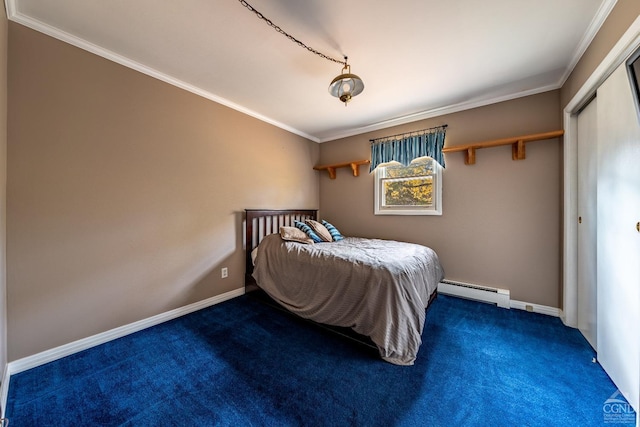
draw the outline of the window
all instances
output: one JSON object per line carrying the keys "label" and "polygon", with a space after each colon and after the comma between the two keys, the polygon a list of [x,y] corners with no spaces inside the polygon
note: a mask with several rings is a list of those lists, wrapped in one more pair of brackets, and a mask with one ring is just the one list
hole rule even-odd
{"label": "window", "polygon": [[375,172],[375,201],[374,214],[379,215],[442,215],[442,167],[430,157],[422,157],[413,160],[409,166],[404,166],[396,162],[389,163],[385,166],[379,166]]}

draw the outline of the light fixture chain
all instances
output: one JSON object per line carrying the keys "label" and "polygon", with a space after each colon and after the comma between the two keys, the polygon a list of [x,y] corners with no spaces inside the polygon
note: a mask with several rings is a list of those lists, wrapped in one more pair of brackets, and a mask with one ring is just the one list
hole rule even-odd
{"label": "light fixture chain", "polygon": [[239,2],[249,10],[255,13],[258,18],[264,21],[272,28],[279,33],[287,37],[288,39],[302,47],[310,52],[315,54],[320,57],[333,62],[341,64],[345,66],[347,65],[346,58],[343,60],[338,60],[334,58],[328,56],[305,44],[299,40],[289,34],[276,25],[269,19],[244,0],[239,0]]}

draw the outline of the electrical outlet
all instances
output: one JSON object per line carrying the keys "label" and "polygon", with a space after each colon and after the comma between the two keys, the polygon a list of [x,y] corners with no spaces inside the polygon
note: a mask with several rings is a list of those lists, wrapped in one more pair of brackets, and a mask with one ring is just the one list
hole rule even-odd
{"label": "electrical outlet", "polygon": [[221,278],[227,278],[228,276],[228,269],[227,267],[223,267],[221,270]]}
{"label": "electrical outlet", "polygon": [[525,307],[526,311],[531,312],[533,312],[533,306],[531,305],[525,305]]}

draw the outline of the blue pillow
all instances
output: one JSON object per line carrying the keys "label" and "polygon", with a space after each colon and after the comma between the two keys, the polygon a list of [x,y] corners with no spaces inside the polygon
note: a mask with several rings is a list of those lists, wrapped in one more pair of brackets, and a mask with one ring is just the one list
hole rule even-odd
{"label": "blue pillow", "polygon": [[320,243],[324,241],[306,224],[299,221],[294,221],[294,226],[306,233],[314,242],[315,243]]}
{"label": "blue pillow", "polygon": [[330,223],[322,219],[322,223],[327,229],[331,235],[333,239],[333,241],[338,241],[343,239],[344,238],[341,234],[337,228]]}

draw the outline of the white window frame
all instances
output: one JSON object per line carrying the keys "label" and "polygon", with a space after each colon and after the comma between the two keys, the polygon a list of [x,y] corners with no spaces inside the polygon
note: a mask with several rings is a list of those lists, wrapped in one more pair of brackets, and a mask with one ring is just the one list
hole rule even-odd
{"label": "white window frame", "polygon": [[378,166],[374,172],[374,215],[442,215],[442,166],[434,161],[434,172],[432,176],[434,181],[434,195],[435,203],[430,207],[415,206],[401,207],[383,207],[383,192],[382,187],[384,178],[386,178],[386,166],[391,164]]}

